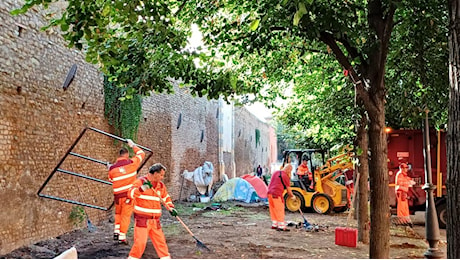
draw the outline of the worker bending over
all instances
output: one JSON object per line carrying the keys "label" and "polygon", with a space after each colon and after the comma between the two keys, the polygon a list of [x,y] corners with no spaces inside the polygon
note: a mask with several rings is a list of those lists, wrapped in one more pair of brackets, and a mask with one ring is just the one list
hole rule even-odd
{"label": "worker bending over", "polygon": [[108,165],[109,167],[108,177],[112,184],[114,196],[115,210],[114,239],[121,243],[127,244],[126,235],[130,222],[131,216],[133,209],[133,201],[127,197],[127,192],[137,177],[137,169],[145,157],[145,153],[139,148],[135,144],[132,140],[127,139],[128,146],[132,148],[136,156],[129,158],[129,151],[125,148],[121,148],[119,152],[119,156],[113,165]]}
{"label": "worker bending over", "polygon": [[280,231],[291,231],[286,228],[285,215],[285,206],[283,196],[284,189],[286,189],[288,194],[291,198],[291,199],[296,200],[296,197],[294,196],[290,187],[290,180],[287,174],[283,171],[277,171],[272,175],[270,183],[268,187],[268,194],[269,210],[272,223],[271,228]]}

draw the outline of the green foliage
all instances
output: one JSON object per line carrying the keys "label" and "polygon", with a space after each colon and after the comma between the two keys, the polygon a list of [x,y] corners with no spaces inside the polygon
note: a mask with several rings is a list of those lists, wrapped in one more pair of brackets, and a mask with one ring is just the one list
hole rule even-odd
{"label": "green foliage", "polygon": [[448,88],[448,73],[447,66],[448,54],[447,41],[448,19],[446,2],[439,3],[435,1],[428,0],[417,5],[401,2],[402,8],[396,12],[396,19],[400,22],[392,34],[392,47],[389,55],[386,82],[388,87],[386,116],[388,125],[394,128],[415,128],[420,129],[425,116],[424,109],[430,109],[430,123],[438,128],[444,128],[447,121],[447,106],[449,97]]}
{"label": "green foliage", "polygon": [[334,61],[334,57],[328,54],[317,53],[304,60],[306,68],[293,89],[293,94],[290,101],[287,105],[276,112],[276,118],[280,123],[285,125],[282,130],[283,138],[288,140],[287,142],[292,144],[291,148],[317,148],[328,149],[337,144],[348,144],[352,143],[354,135],[354,130],[352,118],[356,114],[354,106],[354,90]]}
{"label": "green foliage", "polygon": [[[155,1],[125,0],[69,0],[67,8],[59,16],[55,13],[50,13],[50,22],[43,30],[52,26],[60,28],[69,47],[81,50],[86,54],[86,61],[97,64],[112,83],[119,87],[124,89],[123,95],[148,95],[152,93],[173,93],[173,83],[170,79],[182,80],[181,86],[189,88],[192,95],[217,99],[221,95],[228,97],[244,93],[257,91],[251,87],[245,88],[241,81],[230,68],[223,67],[224,63],[216,57],[216,52],[201,52],[200,50],[187,47],[188,39],[191,34],[190,28],[192,19],[179,19],[183,11],[185,2],[162,0]],[[21,9],[15,10],[11,13],[17,15],[26,12],[35,5],[43,5],[46,9],[49,4],[59,0],[28,0]]]}
{"label": "green foliage", "polygon": [[73,206],[69,216],[70,221],[72,222],[75,227],[77,227],[81,225],[84,221],[86,217],[86,214],[84,208],[81,206]]}
{"label": "green foliage", "polygon": [[[104,92],[105,102],[104,106],[105,110],[105,116],[108,120],[109,124],[115,128],[115,134],[127,138],[135,140],[137,139],[137,134],[141,116],[142,114],[142,99],[140,95],[131,93],[132,88],[127,90],[115,86],[104,77]],[[127,91],[130,94],[126,94]]]}

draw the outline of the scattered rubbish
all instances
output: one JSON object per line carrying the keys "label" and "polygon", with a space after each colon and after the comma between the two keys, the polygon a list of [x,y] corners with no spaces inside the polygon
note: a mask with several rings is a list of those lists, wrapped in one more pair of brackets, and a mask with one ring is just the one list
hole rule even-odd
{"label": "scattered rubbish", "polygon": [[203,195],[201,196],[200,197],[200,202],[204,203],[208,203],[210,201],[210,197]]}
{"label": "scattered rubbish", "polygon": [[197,198],[196,195],[189,195],[191,196],[187,199],[188,201],[189,202],[197,202]]}

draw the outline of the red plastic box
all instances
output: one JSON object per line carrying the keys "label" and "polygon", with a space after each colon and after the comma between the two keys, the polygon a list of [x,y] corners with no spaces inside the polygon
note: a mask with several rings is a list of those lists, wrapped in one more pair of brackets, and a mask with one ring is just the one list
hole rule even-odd
{"label": "red plastic box", "polygon": [[358,231],[356,228],[338,227],[335,230],[335,244],[337,245],[351,247],[357,247],[357,243]]}

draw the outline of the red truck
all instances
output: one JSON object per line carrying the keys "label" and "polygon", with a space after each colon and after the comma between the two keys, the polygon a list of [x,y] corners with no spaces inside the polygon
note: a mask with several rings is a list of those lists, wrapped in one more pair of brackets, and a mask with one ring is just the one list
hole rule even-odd
{"label": "red truck", "polygon": [[[397,171],[398,173],[400,163],[407,163],[409,166],[409,175],[417,183],[409,193],[409,207],[412,215],[417,211],[425,211],[426,193],[422,188],[425,183],[424,153],[423,152],[424,146],[422,130],[397,130],[387,129],[388,157],[389,183],[390,205],[392,209],[392,213],[396,213],[395,178]],[[446,131],[430,129],[430,149],[432,173],[432,184],[437,187],[433,192],[435,198],[435,202],[438,218],[440,228],[446,228],[446,189],[445,182],[447,177],[446,142]]]}

